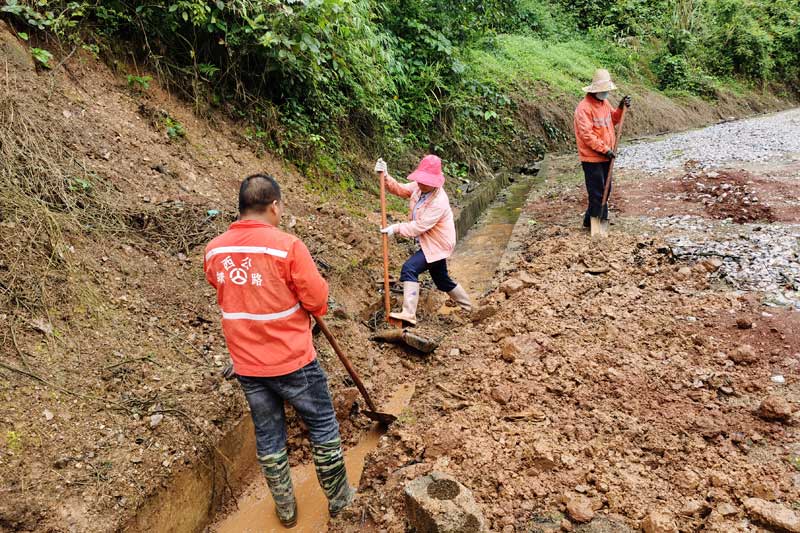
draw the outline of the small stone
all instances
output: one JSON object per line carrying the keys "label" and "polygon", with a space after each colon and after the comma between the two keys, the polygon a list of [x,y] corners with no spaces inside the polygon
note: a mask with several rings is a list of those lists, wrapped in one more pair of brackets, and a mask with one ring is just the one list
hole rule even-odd
{"label": "small stone", "polygon": [[789,531],[791,533],[800,533],[800,517],[793,511],[781,505],[756,498],[748,498],[743,502],[748,515],[755,520],[763,523],[779,530]]}
{"label": "small stone", "polygon": [[743,330],[752,329],[753,327],[753,323],[751,320],[744,318],[741,318],[737,319],[736,324],[737,328]]}
{"label": "small stone", "polygon": [[688,279],[691,275],[692,272],[690,267],[685,266],[683,267],[682,267],[677,271],[676,276],[679,279]]}
{"label": "small stone", "polygon": [[655,511],[651,511],[643,521],[641,525],[644,533],[678,533],[678,529],[672,517],[666,513]]}
{"label": "small stone", "polygon": [[724,264],[721,260],[717,258],[712,258],[707,260],[700,262],[700,264],[707,272],[712,273],[718,270]]}
{"label": "small stone", "polygon": [[698,514],[706,507],[705,504],[697,500],[692,499],[687,501],[681,509],[680,514],[686,516],[692,516]]}
{"label": "small stone", "polygon": [[449,351],[449,356],[452,357],[457,357],[460,355],[460,351],[458,348],[454,348]]}
{"label": "small stone", "polygon": [[505,281],[500,285],[499,290],[507,296],[510,296],[520,291],[525,287],[523,281],[517,278],[510,278]]}
{"label": "small stone", "polygon": [[509,403],[511,399],[512,393],[511,388],[502,384],[501,386],[495,387],[491,389],[490,394],[491,398],[499,404],[501,405],[505,405]]}
{"label": "small stone", "polygon": [[49,421],[53,419],[54,417],[53,413],[50,410],[46,409],[43,411],[43,415],[47,421]]}
{"label": "small stone", "polygon": [[137,464],[142,463],[143,460],[141,456],[134,456],[130,458],[131,463]]}
{"label": "small stone", "polygon": [[757,354],[752,346],[748,344],[743,344],[735,349],[728,357],[737,364],[749,364],[755,362],[758,358]]}
{"label": "small stone", "polygon": [[729,503],[722,503],[716,507],[716,511],[724,517],[732,515],[738,513],[738,509]]}
{"label": "small stone", "polygon": [[793,411],[792,407],[786,399],[782,397],[773,395],[766,398],[761,403],[757,413],[762,418],[769,421],[784,422],[788,422],[791,418]]}
{"label": "small stone", "polygon": [[566,505],[567,513],[572,520],[576,522],[583,523],[591,521],[594,517],[594,513],[591,500],[584,496],[572,496],[567,501]]}
{"label": "small stone", "polygon": [[151,429],[155,429],[163,421],[164,415],[160,413],[157,413],[150,416],[149,423]]}
{"label": "small stone", "polygon": [[491,304],[483,305],[479,307],[470,314],[470,319],[473,323],[477,323],[482,321],[495,315],[499,310],[498,306]]}
{"label": "small stone", "polygon": [[515,361],[516,357],[520,351],[514,337],[507,337],[501,340],[501,356],[503,360],[510,363]]}
{"label": "small stone", "polygon": [[774,383],[779,384],[783,384],[785,383],[785,379],[783,375],[774,375],[769,379]]}

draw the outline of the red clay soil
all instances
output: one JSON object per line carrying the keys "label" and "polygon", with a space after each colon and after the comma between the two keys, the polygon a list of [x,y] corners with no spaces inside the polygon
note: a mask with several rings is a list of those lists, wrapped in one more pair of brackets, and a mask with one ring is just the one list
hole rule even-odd
{"label": "red clay soil", "polygon": [[[800,167],[795,164],[761,169],[756,171],[723,169],[715,170],[690,170],[677,174],[667,174],[655,177],[638,175],[629,171],[620,171],[615,178],[612,196],[609,203],[613,216],[644,216],[662,218],[672,216],[692,215],[717,220],[730,219],[735,223],[758,222],[774,222],[795,223],[800,222],[800,182],[796,177]],[[586,208],[586,188],[581,184],[567,188],[560,193],[547,195],[530,206],[536,220],[545,222],[560,220],[565,213],[571,213],[578,220]]]}
{"label": "red clay soil", "polygon": [[[564,522],[568,502],[585,502],[591,516],[617,524],[612,531],[638,527],[651,512],[661,513],[681,531],[738,532],[747,515],[742,501],[755,496],[789,507],[800,498],[793,456],[800,453],[796,422],[768,420],[758,414],[760,403],[769,396],[788,401],[790,410],[800,398],[800,314],[760,307],[756,301],[713,288],[708,281],[713,264],[673,264],[661,243],[615,232],[601,246],[591,242],[582,231],[535,225],[521,238],[526,245],[516,263],[517,272],[482,302],[481,320],[453,330],[429,363],[417,362],[407,376],[418,383],[413,404],[367,463],[357,507],[333,529],[353,532],[368,527],[393,532],[405,531],[404,483],[435,469],[452,474],[473,491],[493,531],[555,531],[561,526],[572,529],[578,521]],[[785,385],[770,381],[775,373],[785,377]],[[600,263],[611,270],[594,276]]]}

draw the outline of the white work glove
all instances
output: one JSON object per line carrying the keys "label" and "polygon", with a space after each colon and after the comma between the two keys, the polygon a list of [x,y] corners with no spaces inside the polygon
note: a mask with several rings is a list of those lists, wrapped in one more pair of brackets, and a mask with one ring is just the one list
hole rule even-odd
{"label": "white work glove", "polygon": [[387,234],[388,236],[392,236],[397,230],[397,224],[393,224],[389,226],[380,229],[381,233]]}
{"label": "white work glove", "polygon": [[387,165],[385,161],[382,159],[378,159],[375,164],[374,171],[377,173],[388,173]]}

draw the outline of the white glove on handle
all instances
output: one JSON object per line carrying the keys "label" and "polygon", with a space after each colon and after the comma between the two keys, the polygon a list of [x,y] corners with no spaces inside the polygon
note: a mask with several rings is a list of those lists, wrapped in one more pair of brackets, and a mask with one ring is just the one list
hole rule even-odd
{"label": "white glove on handle", "polygon": [[387,166],[386,162],[382,159],[378,159],[373,170],[377,173],[383,172],[384,173],[388,173]]}
{"label": "white glove on handle", "polygon": [[380,232],[391,236],[395,234],[397,229],[397,224],[394,224],[381,229]]}

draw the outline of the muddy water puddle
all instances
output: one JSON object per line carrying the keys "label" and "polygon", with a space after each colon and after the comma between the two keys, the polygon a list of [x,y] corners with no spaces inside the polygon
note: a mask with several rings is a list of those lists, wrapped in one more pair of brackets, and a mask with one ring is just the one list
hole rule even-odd
{"label": "muddy water puddle", "polygon": [[[211,531],[219,533],[261,533],[287,531],[280,523],[275,513],[273,500],[263,477],[259,474],[238,500],[238,509],[211,526]],[[314,533],[326,531],[329,518],[326,499],[318,483],[313,463],[292,467],[292,476],[298,508],[298,524],[290,531],[301,533]],[[363,470],[366,455],[376,447],[385,430],[376,424],[368,433],[363,436],[357,445],[345,451],[345,458],[350,485],[358,487]],[[385,405],[381,406],[381,411],[399,416],[410,401],[415,389],[414,384],[403,384],[396,389]]]}
{"label": "muddy water puddle", "polygon": [[518,175],[514,183],[502,191],[481,217],[476,224],[459,243],[453,256],[449,263],[449,268],[454,279],[463,285],[471,295],[480,295],[490,287],[492,278],[498,267],[517,220],[532,188],[544,183],[544,179],[533,176]]}

